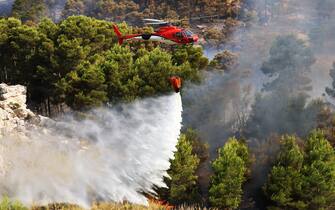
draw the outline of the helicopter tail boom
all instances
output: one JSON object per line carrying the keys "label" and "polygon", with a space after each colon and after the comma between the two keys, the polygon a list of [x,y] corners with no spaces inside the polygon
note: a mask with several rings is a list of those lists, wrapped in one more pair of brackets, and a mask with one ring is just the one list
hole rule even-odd
{"label": "helicopter tail boom", "polygon": [[122,45],[124,39],[118,27],[116,26],[118,25],[113,25],[113,28],[116,35],[117,35],[119,44]]}

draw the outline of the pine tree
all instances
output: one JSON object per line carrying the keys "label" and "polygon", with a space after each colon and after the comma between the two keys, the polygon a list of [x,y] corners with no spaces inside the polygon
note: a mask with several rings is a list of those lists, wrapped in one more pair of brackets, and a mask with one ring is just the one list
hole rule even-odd
{"label": "pine tree", "polygon": [[335,155],[334,150],[325,137],[322,131],[316,130],[311,133],[303,150],[298,146],[295,138],[293,137],[287,136],[283,138],[283,143],[276,163],[271,170],[267,183],[264,188],[266,196],[273,202],[271,209],[334,209],[335,205]]}
{"label": "pine tree", "polygon": [[242,191],[243,184],[246,180],[246,176],[248,172],[249,158],[249,154],[247,146],[243,143],[234,138],[230,138],[227,142],[224,147],[219,149],[218,156],[213,162],[212,166],[214,174],[211,178],[211,185],[209,191],[209,200],[212,206],[221,209],[234,209],[238,208],[241,202],[242,198],[243,190]]}
{"label": "pine tree", "polygon": [[75,70],[69,73],[58,83],[58,87],[64,95],[66,103],[72,108],[78,110],[90,108],[97,106],[101,106],[103,103],[107,102],[107,95],[104,75],[100,68],[94,63],[92,64],[89,62],[84,62],[78,66]]}
{"label": "pine tree", "polygon": [[302,187],[302,196],[308,205],[307,209],[335,209],[335,155],[334,150],[330,144],[325,137],[322,131],[318,130],[313,132],[310,136],[307,141],[305,150],[306,156],[304,163],[303,173],[305,177],[304,185]]}
{"label": "pine tree", "polygon": [[[205,68],[208,61],[204,58],[201,50],[192,47],[185,49],[186,57],[182,58],[183,54],[172,55],[171,51],[151,46],[139,49],[139,45],[119,46],[111,22],[105,21],[83,16],[71,16],[57,24],[47,19],[43,19],[39,24],[24,24],[19,20],[14,18],[0,19],[0,80],[7,83],[14,84],[20,83],[27,86],[28,103],[43,111],[39,106],[44,105],[46,111],[50,114],[51,104],[56,105],[66,102],[67,105],[76,109],[87,108],[109,101],[115,103],[122,101],[131,101],[141,97],[145,97],[172,91],[168,78],[175,75],[182,77],[184,81],[193,81],[199,77],[199,71]],[[124,34],[131,33],[131,28],[124,23],[119,25]],[[98,56],[100,62],[94,62]],[[176,64],[176,60],[181,61]]]}
{"label": "pine tree", "polygon": [[197,202],[198,195],[197,182],[197,177],[195,173],[198,167],[200,161],[198,157],[192,152],[192,144],[186,137],[186,135],[182,134],[179,139],[177,146],[177,150],[174,155],[174,159],[171,162],[170,170],[167,171],[171,179],[168,181],[169,191],[169,202],[176,205],[181,204],[191,204]]}
{"label": "pine tree", "polygon": [[297,143],[296,137],[292,136],[283,136],[280,151],[276,163],[273,167],[268,177],[267,183],[264,188],[265,194],[271,201],[275,203],[275,206],[286,209],[291,208],[298,208],[298,209],[306,207],[306,203],[303,202],[300,197],[302,192],[303,177],[301,172],[302,170],[304,158],[302,149],[300,149]]}
{"label": "pine tree", "polygon": [[191,142],[192,146],[192,153],[197,156],[200,160],[200,164],[204,163],[209,157],[209,144],[207,143],[203,143],[199,136],[198,132],[195,130],[191,128],[188,128],[184,133],[184,134],[189,141]]}
{"label": "pine tree", "polygon": [[118,46],[120,45],[115,45],[112,49],[106,52],[105,57],[105,61],[101,64],[101,68],[106,76],[105,77],[106,79],[108,96],[110,101],[114,102],[122,100],[129,101],[136,99],[138,94],[139,82],[139,78],[136,72],[133,68],[133,54],[129,48]]}
{"label": "pine tree", "polygon": [[44,1],[42,0],[15,0],[13,4],[12,11],[12,16],[20,19],[23,21],[28,21],[28,20],[36,22],[41,18],[45,16],[47,11],[46,5]]}

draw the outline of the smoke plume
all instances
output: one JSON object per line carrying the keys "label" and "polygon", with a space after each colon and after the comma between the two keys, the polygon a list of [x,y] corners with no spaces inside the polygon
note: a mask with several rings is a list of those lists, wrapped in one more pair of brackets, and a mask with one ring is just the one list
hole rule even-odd
{"label": "smoke plume", "polygon": [[0,16],[6,16],[10,14],[11,12],[12,6],[14,2],[14,0],[0,0]]}
{"label": "smoke plume", "polygon": [[[229,42],[224,45],[221,51],[228,50],[239,55],[237,67],[225,72],[208,72],[204,74],[205,81],[199,86],[192,86],[184,91],[183,101],[185,106],[183,114],[184,125],[192,127],[198,130],[201,137],[210,144],[212,153],[211,157],[215,158],[217,148],[223,145],[230,135],[241,136],[248,142],[256,158],[253,172],[245,190],[245,199],[247,203],[250,198],[257,203],[251,209],[266,209],[262,196],[262,186],[266,180],[267,173],[270,165],[266,159],[276,156],[277,143],[272,134],[297,134],[303,137],[316,123],[316,116],[319,110],[319,104],[309,102],[320,98],[324,100],[325,87],[331,86],[331,79],[329,73],[333,63],[335,50],[334,25],[335,2],[331,0],[322,0],[318,1],[308,0],[304,1],[294,0],[253,0],[248,2],[254,5],[255,12],[249,12],[251,21],[244,27],[240,27],[232,34]],[[281,76],[276,82],[276,90],[264,90],[267,85],[278,79],[278,73],[272,75],[264,74],[264,64],[270,61],[272,47],[279,36],[286,40],[290,35],[302,41],[312,50],[314,61],[306,70],[299,65],[299,59],[282,69],[277,68]],[[299,96],[299,89],[288,92],[280,91],[299,82],[307,82],[311,89],[302,91],[310,97]],[[278,43],[276,51],[282,48],[290,49],[290,45],[282,46]],[[209,57],[213,57],[210,49],[206,49]],[[290,69],[296,71],[295,75],[291,75]],[[296,50],[292,43],[292,51]],[[278,58],[279,67],[281,63]],[[283,56],[278,53],[278,57]],[[270,144],[273,148],[268,147]]]}
{"label": "smoke plume", "polygon": [[57,22],[61,21],[62,15],[62,13],[64,9],[67,2],[67,0],[58,0],[52,1],[54,0],[51,0],[47,1],[49,16],[56,22]]}
{"label": "smoke plume", "polygon": [[[325,87],[330,86],[332,82],[328,72],[332,67],[335,42],[333,37],[335,4],[332,0],[315,1],[311,0],[304,1],[294,0],[256,0],[247,2],[252,2],[256,13],[250,13],[250,22],[244,26],[238,27],[229,40],[220,51],[229,50],[238,55],[238,67],[224,72],[204,72],[205,81],[199,86],[192,86],[184,91],[184,103],[191,106],[185,106],[184,117],[185,125],[198,129],[203,138],[215,147],[223,145],[228,136],[242,134],[238,131],[243,130],[248,121],[253,127],[255,122],[250,122],[249,116],[255,112],[264,113],[258,121],[267,121],[275,111],[274,107],[278,106],[278,99],[285,106],[290,108],[291,102],[301,91],[297,88],[284,97],[277,92],[282,93],[280,89],[293,86],[298,82],[305,83],[310,86],[310,90],[303,90],[309,97],[306,104],[314,99],[324,99]],[[303,59],[294,58],[294,63],[289,64],[283,69],[278,71],[282,78],[276,81],[276,90],[265,90],[267,85],[278,78],[278,73],[272,74],[264,74],[264,65],[269,61],[273,45],[279,37],[289,40],[289,35],[304,42],[312,51],[314,61],[305,71],[299,64]],[[275,118],[269,119],[272,121],[271,125],[264,123],[267,127],[258,127],[266,134],[277,132],[284,133],[288,130],[282,127],[282,123],[294,123],[298,125],[305,120],[292,122],[291,115],[279,121]],[[253,107],[257,94],[260,100],[266,99],[268,101],[266,106]],[[274,61],[280,54],[280,47],[295,50],[295,46],[288,44],[281,46],[277,44],[278,55],[273,56]],[[205,49],[205,54],[212,58],[212,49]],[[293,76],[289,69],[294,69],[297,73]],[[250,139],[250,135],[243,133],[245,138]],[[204,123],[197,119],[205,119],[206,123]],[[281,63],[278,59],[278,69]],[[217,148],[212,148],[213,152]]]}
{"label": "smoke plume", "polygon": [[26,204],[43,204],[59,202],[66,202],[88,207],[94,201],[108,201],[121,202],[125,200],[133,203],[146,204],[146,199],[140,192],[152,193],[153,185],[164,187],[163,177],[170,165],[169,160],[173,155],[181,127],[181,115],[182,109],[181,98],[179,94],[157,97],[137,101],[132,104],[125,104],[110,108],[101,108],[88,112],[83,120],[77,120],[71,115],[55,121],[45,120],[45,129],[34,129],[29,131],[26,138],[19,138],[14,136],[6,137],[0,141],[1,156],[0,193],[14,199],[18,199]]}

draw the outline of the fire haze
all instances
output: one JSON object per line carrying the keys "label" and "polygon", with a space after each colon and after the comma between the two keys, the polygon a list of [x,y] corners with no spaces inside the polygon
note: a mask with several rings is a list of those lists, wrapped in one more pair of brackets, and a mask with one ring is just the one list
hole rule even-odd
{"label": "fire haze", "polygon": [[[241,137],[247,141],[256,159],[250,179],[244,189],[244,202],[248,203],[251,198],[255,203],[255,207],[246,209],[266,209],[266,204],[264,203],[262,187],[267,178],[267,174],[270,168],[272,158],[276,156],[278,144],[273,142],[273,136],[267,134],[297,134],[299,130],[309,131],[317,122],[318,109],[307,109],[310,101],[320,99],[327,102],[328,96],[323,96],[326,87],[331,87],[332,79],[329,74],[334,58],[335,41],[334,37],[335,15],[335,1],[331,0],[316,1],[312,0],[269,0],[265,1],[257,0],[249,1],[257,13],[251,13],[252,20],[245,25],[240,26],[219,49],[206,49],[206,54],[209,58],[213,58],[213,52],[228,50],[238,55],[237,66],[225,71],[204,72],[205,81],[199,86],[191,86],[183,89],[183,102],[185,106],[183,114],[183,123],[185,127],[191,127],[199,131],[200,137],[210,145],[211,159],[216,158],[217,148],[222,146],[228,138],[232,136]],[[292,111],[292,98],[299,102],[303,101],[295,97],[298,91],[292,91],[284,97],[276,91],[263,91],[264,87],[276,79],[279,73],[287,71],[279,69],[275,75],[271,76],[267,75],[261,70],[264,63],[268,61],[271,55],[271,49],[277,37],[286,37],[292,35],[309,46],[314,55],[315,62],[309,68],[309,72],[299,68],[295,69],[309,80],[309,85],[313,88],[304,92],[310,97],[304,102],[301,111]],[[299,76],[291,77],[278,83],[278,90],[297,83]],[[203,193],[207,194],[209,179],[206,179],[202,187]],[[294,46],[285,46],[286,49],[294,50]],[[250,128],[260,131],[259,135],[254,132]],[[300,132],[302,137],[308,132]],[[287,114],[288,110],[296,115]],[[297,64],[293,63],[287,69]],[[257,101],[259,106],[254,106]]]}
{"label": "fire haze", "polygon": [[169,160],[173,155],[181,127],[181,115],[182,109],[181,98],[178,93],[166,96],[139,100],[131,104],[125,104],[110,108],[97,109],[87,113],[85,120],[78,121],[70,116],[57,121],[45,120],[45,130],[39,128],[28,132],[28,138],[8,137],[1,139],[0,144],[1,153],[0,193],[7,194],[10,198],[17,199],[27,204],[43,204],[59,202],[66,202],[88,207],[94,201],[110,201],[121,202],[125,200],[135,203],[146,204],[146,199],[140,192],[152,192],[153,185],[164,187],[163,177],[170,165]]}

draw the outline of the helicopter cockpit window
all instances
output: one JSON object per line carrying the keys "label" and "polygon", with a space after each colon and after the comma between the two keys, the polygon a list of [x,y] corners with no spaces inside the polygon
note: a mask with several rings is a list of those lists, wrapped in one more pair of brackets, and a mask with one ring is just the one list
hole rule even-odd
{"label": "helicopter cockpit window", "polygon": [[184,33],[185,33],[187,37],[192,37],[193,35],[193,33],[189,30],[185,30]]}
{"label": "helicopter cockpit window", "polygon": [[181,39],[179,38],[183,38],[183,34],[180,32],[176,32],[175,35],[175,37]]}

